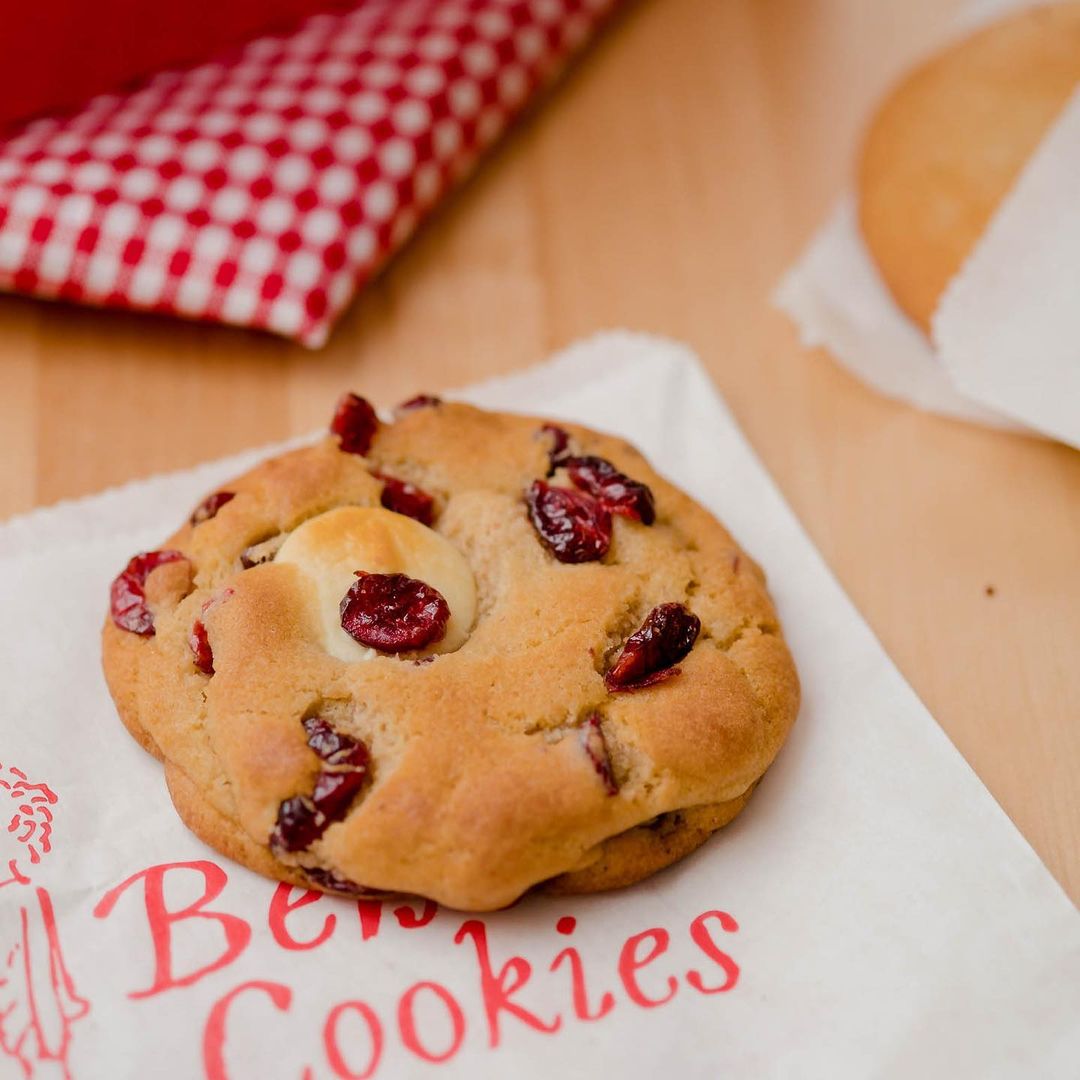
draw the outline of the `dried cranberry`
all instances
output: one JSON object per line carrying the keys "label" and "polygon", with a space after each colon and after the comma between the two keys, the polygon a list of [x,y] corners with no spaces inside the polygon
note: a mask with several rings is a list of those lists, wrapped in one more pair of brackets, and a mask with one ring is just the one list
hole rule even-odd
{"label": "dried cranberry", "polygon": [[671,666],[651,673],[634,682],[623,685],[617,685],[605,679],[608,690],[614,692],[636,691],[664,682],[681,674],[681,668],[677,666]]}
{"label": "dried cranberry", "polygon": [[303,719],[302,724],[308,737],[307,742],[309,747],[322,759],[329,762],[344,751],[351,749],[356,742],[349,737],[338,732],[324,719],[317,715]]}
{"label": "dried cranberry", "polygon": [[300,867],[301,872],[312,882],[324,890],[340,893],[350,896],[358,896],[372,895],[373,891],[350,880],[332,870],[328,870],[318,867]]}
{"label": "dried cranberry", "polygon": [[153,616],[146,602],[145,583],[150,573],[158,567],[167,563],[185,559],[181,552],[173,550],[163,550],[137,554],[131,559],[125,568],[112,582],[110,595],[112,620],[118,628],[148,637],[155,634]]}
{"label": "dried cranberry", "polygon": [[218,491],[206,497],[192,513],[189,520],[193,527],[215,517],[221,508],[235,497],[235,493],[228,491]]}
{"label": "dried cranberry", "polygon": [[189,638],[189,643],[193,656],[194,665],[198,670],[207,675],[214,675],[213,655],[205,625],[201,620],[195,620]]}
{"label": "dried cranberry", "polygon": [[273,846],[289,851],[304,850],[320,837],[330,825],[344,816],[367,776],[369,757],[367,747],[361,742],[338,732],[323,718],[315,716],[302,720],[309,746],[328,766],[319,773],[311,796],[299,795],[280,803],[277,821],[271,840]]}
{"label": "dried cranberry", "polygon": [[419,394],[402,403],[397,407],[396,412],[401,413],[427,407],[434,407],[442,404],[442,399],[436,396],[428,394]]}
{"label": "dried cranberry", "polygon": [[568,455],[569,434],[562,428],[550,423],[542,426],[538,433],[550,439],[549,460],[550,464],[548,473],[549,477]]}
{"label": "dried cranberry", "polygon": [[611,518],[609,512],[596,500],[584,493],[550,485],[540,480],[534,482],[526,496],[530,519],[540,538],[558,560],[565,563],[579,563],[601,559],[609,549],[611,538]]}
{"label": "dried cranberry", "polygon": [[292,852],[306,849],[322,835],[328,824],[325,816],[315,805],[311,798],[304,796],[295,796],[282,802],[279,807],[275,827],[271,837],[272,846]]}
{"label": "dried cranberry", "polygon": [[304,719],[303,726],[308,736],[308,745],[321,759],[330,765],[366,771],[369,755],[365,745],[352,738],[337,731],[323,718],[317,716]]}
{"label": "dried cranberry", "polygon": [[339,399],[330,428],[331,432],[339,438],[340,449],[345,452],[361,455],[366,455],[378,426],[378,421],[374,408],[367,400],[351,392],[347,392]]}
{"label": "dried cranberry", "polygon": [[594,713],[587,718],[581,730],[581,744],[603,784],[608,795],[617,794],[618,786],[613,775],[608,751],[598,715]]}
{"label": "dried cranberry", "polygon": [[645,619],[641,627],[628,638],[620,655],[605,677],[605,683],[609,691],[637,690],[678,674],[679,669],[672,666],[689,653],[700,631],[700,619],[679,603],[665,603],[654,608]]}
{"label": "dried cranberry", "polygon": [[342,599],[340,607],[342,628],[361,644],[381,651],[397,653],[423,648],[440,640],[444,636],[450,613],[446,600],[434,587],[402,574],[378,574],[356,571],[357,580]]}
{"label": "dried cranberry", "polygon": [[566,457],[561,463],[576,486],[597,498],[608,511],[641,521],[644,525],[651,525],[655,519],[654,497],[649,487],[628,477],[615,468],[613,464],[605,459],[593,456]]}
{"label": "dried cranberry", "polygon": [[353,798],[362,786],[364,779],[364,772],[324,772],[320,773],[312,794],[312,799],[317,809],[323,813],[329,822],[340,820],[345,814]]}
{"label": "dried cranberry", "polygon": [[432,496],[414,484],[394,478],[378,472],[373,472],[374,476],[382,481],[384,486],[381,496],[381,503],[384,508],[412,518],[429,527],[434,519],[434,500]]}

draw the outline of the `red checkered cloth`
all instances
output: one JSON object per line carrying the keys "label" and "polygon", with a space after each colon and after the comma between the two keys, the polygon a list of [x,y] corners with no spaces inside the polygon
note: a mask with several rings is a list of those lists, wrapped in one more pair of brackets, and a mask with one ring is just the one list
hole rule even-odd
{"label": "red checkered cloth", "polygon": [[135,92],[97,96],[75,115],[35,120],[0,144],[0,288],[85,303],[148,310],[269,330],[318,348],[353,295],[407,239],[451,185],[463,178],[530,99],[592,35],[621,0],[367,0],[345,14],[313,16],[288,36],[265,37],[193,69],[156,75]]}

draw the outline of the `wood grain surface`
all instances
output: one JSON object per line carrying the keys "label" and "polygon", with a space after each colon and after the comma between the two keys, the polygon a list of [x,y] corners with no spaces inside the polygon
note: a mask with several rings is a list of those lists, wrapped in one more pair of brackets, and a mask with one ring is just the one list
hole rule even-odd
{"label": "wood grain surface", "polygon": [[0,297],[0,512],[3,516],[155,471],[172,469],[321,425],[340,390],[350,386],[383,403],[522,367],[598,327],[627,326],[681,338],[697,349],[751,441],[850,595],[946,732],[1074,899],[1080,898],[1080,455],[1059,445],[929,417],[874,395],[818,354],[802,351],[789,324],[769,305],[769,293],[850,177],[859,132],[878,95],[906,66],[944,37],[955,4],[934,0],[642,0],[619,19],[605,38],[350,310],[326,349],[316,354],[254,333]]}

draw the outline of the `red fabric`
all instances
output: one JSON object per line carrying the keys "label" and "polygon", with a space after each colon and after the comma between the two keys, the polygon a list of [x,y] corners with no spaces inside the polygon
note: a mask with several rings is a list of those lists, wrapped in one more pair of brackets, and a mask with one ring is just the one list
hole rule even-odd
{"label": "red fabric", "polygon": [[109,306],[145,309],[266,329],[318,347],[353,294],[409,236],[449,187],[465,175],[532,96],[592,34],[620,0],[369,0],[344,13],[313,16],[288,36],[262,38],[191,70],[159,74],[134,93],[99,96],[71,117],[38,119],[0,143],[0,288]]}
{"label": "red fabric", "polygon": [[200,61],[231,45],[238,45],[262,32],[290,30],[312,13],[356,6],[346,0],[191,0],[161,3],[144,0],[9,0],[0,19],[0,130],[25,117],[79,105],[95,94],[119,88],[126,83],[165,68]]}

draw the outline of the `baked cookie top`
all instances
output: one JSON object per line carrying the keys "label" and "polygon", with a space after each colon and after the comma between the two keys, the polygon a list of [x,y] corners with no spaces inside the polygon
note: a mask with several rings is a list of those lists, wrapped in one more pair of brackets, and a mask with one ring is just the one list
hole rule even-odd
{"label": "baked cookie top", "polygon": [[862,150],[858,179],[860,228],[877,266],[899,306],[927,333],[943,291],[969,255],[1080,80],[1080,3],[1073,1],[1032,7],[992,24],[939,53],[905,77],[881,105],[868,130]]}
{"label": "baked cookie top", "polygon": [[798,681],[760,570],[709,513],[661,477],[628,443],[584,428],[419,398],[382,423],[365,400],[346,394],[327,438],[263,463],[210,495],[159,551],[135,556],[114,583],[103,638],[105,674],[123,720],[141,743],[164,760],[176,807],[200,837],[263,873],[319,888],[415,893],[464,910],[505,906],[533,885],[597,864],[606,841],[671,811],[742,799],[774,759],[798,711]]}

